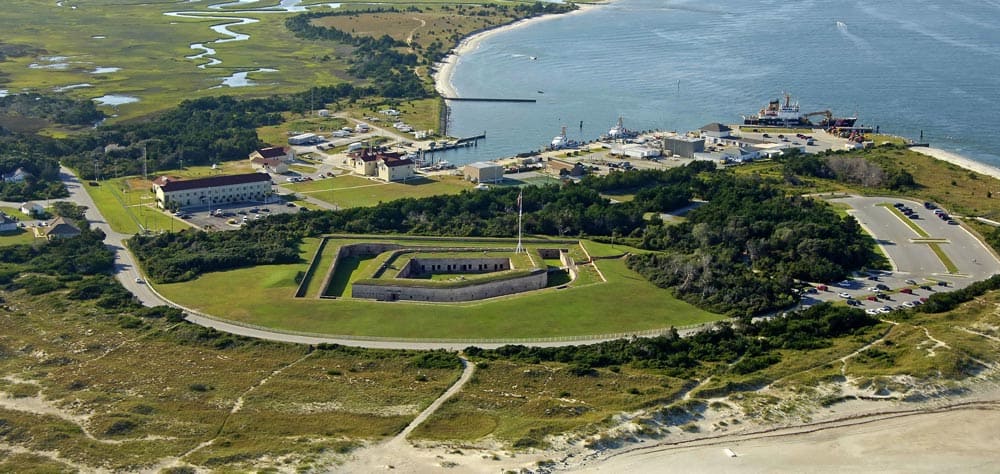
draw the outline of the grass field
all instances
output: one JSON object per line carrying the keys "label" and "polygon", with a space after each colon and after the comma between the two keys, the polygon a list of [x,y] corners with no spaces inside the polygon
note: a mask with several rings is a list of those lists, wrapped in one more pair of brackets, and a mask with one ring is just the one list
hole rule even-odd
{"label": "grass field", "polygon": [[[412,338],[451,338],[468,339],[576,336],[647,330],[692,324],[721,319],[719,315],[705,312],[672,297],[668,291],[657,288],[637,274],[626,268],[623,259],[598,260],[597,265],[609,282],[603,284],[596,271],[585,270],[580,282],[567,289],[554,289],[466,304],[436,304],[384,303],[351,299],[321,300],[310,298],[293,298],[296,273],[304,271],[318,241],[310,239],[303,249],[303,263],[268,266],[205,274],[192,282],[156,285],[156,289],[172,301],[217,317],[284,330],[343,335]],[[349,282],[373,274],[375,258],[348,262],[331,286],[342,290],[341,295],[350,295]],[[602,244],[594,247],[597,253],[620,250]],[[462,246],[496,246],[493,242],[467,242]],[[335,252],[337,247],[331,241],[325,252]],[[628,295],[629,305],[621,305],[622,295]]]}
{"label": "grass field", "polygon": [[380,203],[402,198],[419,198],[438,195],[457,194],[463,190],[472,189],[473,185],[457,176],[437,176],[429,178],[420,177],[404,182],[394,182],[388,183],[355,176],[339,176],[335,178],[288,184],[284,187],[294,192],[345,208],[374,206]]}
{"label": "grass field", "polygon": [[0,232],[0,246],[4,246],[20,244],[26,244],[34,242],[36,238],[34,235],[33,229],[27,228],[18,228],[17,230],[5,232]]}
{"label": "grass field", "polygon": [[157,208],[153,194],[148,191],[149,187],[131,187],[132,178],[120,178],[102,181],[96,187],[85,182],[84,187],[93,199],[110,226],[117,232],[128,234],[140,233],[143,229],[151,232],[164,231],[176,231],[191,227],[187,223]]}

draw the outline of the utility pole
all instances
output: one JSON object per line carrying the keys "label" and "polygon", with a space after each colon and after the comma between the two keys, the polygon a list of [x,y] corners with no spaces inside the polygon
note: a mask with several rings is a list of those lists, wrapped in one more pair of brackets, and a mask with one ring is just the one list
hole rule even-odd
{"label": "utility pole", "polygon": [[145,144],[143,147],[143,176],[144,180],[148,180],[147,173],[147,149]]}
{"label": "utility pole", "polygon": [[516,254],[520,253],[524,253],[524,249],[522,245],[522,222],[523,200],[523,190],[524,189],[520,190],[517,198],[518,210],[518,238],[517,245],[515,249]]}

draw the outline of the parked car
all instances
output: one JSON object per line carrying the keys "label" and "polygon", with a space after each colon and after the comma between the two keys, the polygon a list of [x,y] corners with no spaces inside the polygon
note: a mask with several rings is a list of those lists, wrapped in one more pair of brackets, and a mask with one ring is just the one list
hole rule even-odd
{"label": "parked car", "polygon": [[840,296],[842,298],[850,299],[851,297],[851,295],[845,292],[842,292],[837,295]]}

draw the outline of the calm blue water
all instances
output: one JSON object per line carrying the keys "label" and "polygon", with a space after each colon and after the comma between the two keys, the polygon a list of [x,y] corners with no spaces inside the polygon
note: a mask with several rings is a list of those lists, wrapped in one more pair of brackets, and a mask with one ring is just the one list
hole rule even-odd
{"label": "calm blue water", "polygon": [[857,114],[860,124],[880,126],[882,131],[917,139],[923,129],[925,142],[1000,167],[1000,0],[866,0],[856,1],[722,0],[710,1],[620,0],[587,12],[547,20],[487,38],[477,50],[462,57],[452,80],[460,96],[538,98],[536,104],[452,103],[449,134],[462,137],[487,131],[489,137],[473,149],[451,152],[444,158],[459,163],[501,157],[541,148],[565,125],[571,138],[592,139],[607,131],[621,115],[629,129],[691,130],[710,122],[735,123],[787,90],[800,102],[803,112],[831,109],[840,116]]}

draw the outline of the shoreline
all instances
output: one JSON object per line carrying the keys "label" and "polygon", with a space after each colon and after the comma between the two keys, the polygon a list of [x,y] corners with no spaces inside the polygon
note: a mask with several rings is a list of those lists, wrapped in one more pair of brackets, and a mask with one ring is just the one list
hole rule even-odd
{"label": "shoreline", "polygon": [[457,46],[452,49],[450,53],[434,66],[434,71],[432,75],[436,92],[442,97],[458,97],[457,91],[451,81],[455,68],[460,62],[461,56],[477,49],[482,41],[494,35],[515,30],[527,25],[549,20],[582,13],[608,3],[594,3],[592,4],[577,4],[578,9],[567,13],[547,14],[534,17],[521,19],[510,23],[475,32],[462,39]]}
{"label": "shoreline", "polygon": [[909,149],[921,154],[958,166],[967,170],[995,178],[1000,180],[1000,168],[973,160],[964,156],[938,148],[918,146],[909,147]]}

